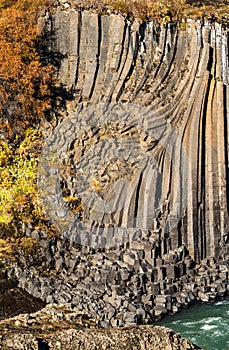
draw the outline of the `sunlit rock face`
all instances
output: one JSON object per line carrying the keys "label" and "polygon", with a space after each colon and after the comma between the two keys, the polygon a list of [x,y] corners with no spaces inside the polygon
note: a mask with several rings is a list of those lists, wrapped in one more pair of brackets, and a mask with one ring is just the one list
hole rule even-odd
{"label": "sunlit rock face", "polygon": [[[155,21],[141,24],[138,20],[130,22],[119,14],[101,15],[88,11],[80,12],[71,7],[67,9],[57,8],[52,15],[48,13],[39,20],[47,40],[46,57],[56,66],[57,88],[60,99],[59,111],[67,110],[67,116],[60,118],[56,127],[47,139],[43,149],[40,173],[41,192],[45,209],[65,237],[82,245],[100,248],[123,246],[132,247],[136,234],[144,238],[141,243],[150,246],[152,259],[157,259],[182,246],[186,247],[196,262],[210,255],[223,260],[228,254],[228,62],[228,30],[217,23],[202,23],[189,20],[185,29],[181,30],[177,23],[159,24]],[[81,209],[74,211],[81,204]]]}

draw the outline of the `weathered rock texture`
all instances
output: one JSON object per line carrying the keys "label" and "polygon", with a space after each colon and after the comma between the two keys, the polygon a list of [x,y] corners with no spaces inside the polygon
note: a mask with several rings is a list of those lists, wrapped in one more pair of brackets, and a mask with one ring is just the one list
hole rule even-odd
{"label": "weathered rock texture", "polygon": [[[23,326],[27,334],[2,334],[2,346],[15,349],[181,349],[198,349],[170,331],[161,328],[144,326],[119,330],[65,330],[58,334],[49,335],[45,341],[28,332],[28,326],[38,323],[42,334],[44,327],[39,320],[49,317],[51,322],[72,323],[82,311],[97,321],[100,327],[113,327],[149,323],[168,313],[174,313],[193,302],[215,300],[229,294],[228,279],[228,31],[219,24],[188,21],[186,30],[180,30],[177,23],[159,24],[154,21],[141,24],[136,20],[132,23],[119,14],[99,15],[90,11],[78,11],[65,0],[61,6],[39,19],[46,37],[45,60],[55,64],[58,84],[55,88],[59,96],[59,119],[44,144],[39,167],[39,187],[45,211],[63,236],[48,239],[46,233],[25,227],[25,233],[39,242],[41,249],[39,259],[28,259],[19,255],[18,263],[8,268],[8,276],[17,279],[21,288],[48,303],[63,304],[72,311],[47,309],[45,315],[21,316],[13,321],[16,328]],[[34,261],[42,259],[42,268],[36,267]]]}
{"label": "weathered rock texture", "polygon": [[186,29],[182,31],[176,23],[162,25],[152,22],[140,24],[136,19],[133,24],[120,15],[100,15],[87,11],[80,12],[69,6],[62,6],[40,19],[46,38],[46,58],[56,65],[57,84],[56,90],[59,94],[59,119],[44,143],[39,170],[39,185],[45,210],[62,235],[48,240],[44,233],[25,228],[26,234],[39,241],[43,256],[42,269],[37,269],[33,261],[19,256],[19,264],[8,268],[8,276],[18,279],[20,287],[47,303],[59,303],[67,305],[77,312],[85,312],[103,327],[111,327],[150,323],[167,313],[175,313],[182,307],[197,301],[210,301],[228,295],[228,69],[228,31],[219,24],[188,21]]}
{"label": "weathered rock texture", "polygon": [[201,349],[198,346],[194,345],[171,330],[166,328],[157,326],[153,327],[147,326],[133,327],[118,329],[107,330],[95,329],[85,329],[86,322],[86,315],[74,313],[72,310],[68,310],[64,307],[50,306],[36,313],[18,316],[4,321],[0,321],[0,327],[1,331],[0,342],[2,349],[27,350],[29,349],[34,350],[56,350],[60,349],[71,350],[94,350],[99,349],[122,350],[187,350]]}
{"label": "weathered rock texture", "polygon": [[[151,251],[141,249],[141,240],[134,240],[133,244],[138,245],[138,248],[125,250],[125,248],[104,252],[95,252],[90,248],[75,247],[66,239],[53,239],[49,241],[37,238],[43,248],[43,264],[42,269],[37,269],[32,262],[26,261],[25,257],[19,258],[19,266],[15,265],[8,269],[8,276],[19,281],[19,287],[25,290],[31,295],[41,299],[47,303],[55,303],[69,305],[74,312],[84,312],[97,321],[100,327],[113,327],[140,324],[150,324],[167,314],[177,313],[182,307],[186,307],[196,302],[218,300],[229,294],[228,273],[228,263],[217,263],[212,259],[205,260],[201,265],[196,265],[185,249],[179,248],[175,254],[166,255],[163,259],[158,257],[155,262],[151,257]],[[35,238],[36,232],[31,234]]]}
{"label": "weathered rock texture", "polygon": [[[175,22],[162,26],[154,22],[140,24],[136,19],[133,24],[120,15],[100,15],[87,11],[79,12],[72,8],[64,10],[65,6],[40,19],[47,37],[51,38],[49,52],[51,59],[56,65],[60,90],[67,100],[68,117],[55,128],[43,153],[44,166],[41,184],[46,183],[44,196],[49,216],[57,220],[63,234],[71,240],[84,246],[109,247],[133,241],[134,232],[138,229],[147,230],[159,256],[184,245],[196,262],[211,255],[221,260],[227,256],[228,250],[225,246],[228,240],[228,91],[228,31],[219,24],[188,21],[186,29],[182,31]],[[63,189],[72,197],[76,196],[83,202],[84,208],[81,219],[72,216],[63,200]],[[58,165],[51,161],[54,153],[60,158]],[[69,172],[59,169],[60,164],[67,167]]]}
{"label": "weathered rock texture", "polygon": [[136,20],[133,24],[120,15],[100,15],[87,11],[79,12],[69,6],[67,11],[63,5],[40,19],[49,46],[46,55],[56,67],[60,105],[58,122],[45,141],[39,168],[39,185],[44,207],[48,216],[58,228],[63,237],[47,240],[43,233],[26,229],[26,234],[38,240],[43,249],[43,273],[26,261],[20,261],[20,266],[11,266],[7,275],[19,279],[19,286],[45,302],[69,304],[77,311],[82,311],[99,320],[100,326],[105,327],[150,323],[167,313],[175,313],[182,307],[197,301],[210,301],[228,295],[228,88],[228,31],[217,23],[204,23],[188,21],[186,30],[180,30],[178,24],[172,23],[163,26],[153,22],[141,24]]}

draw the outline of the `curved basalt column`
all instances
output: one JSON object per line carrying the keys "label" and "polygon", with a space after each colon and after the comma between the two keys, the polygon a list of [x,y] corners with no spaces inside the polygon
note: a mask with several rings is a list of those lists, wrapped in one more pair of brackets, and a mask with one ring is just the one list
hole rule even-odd
{"label": "curved basalt column", "polygon": [[[41,179],[45,180],[46,187],[42,186],[44,204],[50,217],[59,222],[65,236],[83,245],[97,244],[103,247],[129,243],[137,229],[146,230],[157,246],[157,255],[163,255],[183,244],[187,247],[191,256],[197,261],[209,256],[222,257],[222,248],[228,241],[228,45],[228,31],[217,23],[203,23],[188,20],[186,30],[180,30],[178,24],[172,22],[160,27],[155,21],[141,24],[136,20],[132,23],[120,15],[100,15],[87,11],[78,12],[74,9],[58,10],[39,19],[46,35],[50,38],[49,57],[56,66],[57,81],[66,98],[68,116],[61,121],[47,140],[41,163]],[[69,196],[80,198],[84,206],[81,217],[74,215],[63,200],[63,189],[67,190]],[[69,171],[63,171],[63,165],[67,167]]]}

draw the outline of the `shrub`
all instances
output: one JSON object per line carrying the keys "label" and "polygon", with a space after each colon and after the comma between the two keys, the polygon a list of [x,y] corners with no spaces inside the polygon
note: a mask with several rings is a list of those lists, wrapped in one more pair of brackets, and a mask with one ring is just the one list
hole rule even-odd
{"label": "shrub", "polygon": [[17,149],[2,141],[0,143],[0,225],[5,232],[10,228],[14,227],[14,231],[20,231],[22,222],[28,222],[34,220],[38,220],[43,217],[42,209],[39,204],[39,200],[36,182],[37,158],[39,149],[41,145],[41,134],[39,130],[28,129],[25,133],[25,137]]}
{"label": "shrub", "polygon": [[44,67],[41,63],[38,47],[39,39],[39,33],[37,27],[37,15],[40,3],[39,1],[34,2],[26,0],[15,1],[3,0],[0,3],[0,99],[0,127],[3,140],[13,139],[17,135],[23,138],[23,133],[27,128],[39,123],[45,116],[51,106],[51,96],[50,87],[52,83],[52,67],[48,66]]}

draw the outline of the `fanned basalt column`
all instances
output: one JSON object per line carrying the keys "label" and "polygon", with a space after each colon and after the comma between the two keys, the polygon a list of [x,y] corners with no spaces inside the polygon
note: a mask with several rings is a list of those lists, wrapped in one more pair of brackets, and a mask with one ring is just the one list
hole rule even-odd
{"label": "fanned basalt column", "polygon": [[[110,234],[113,240],[116,231],[121,244],[125,235],[130,235],[138,229],[149,230],[149,235],[155,238],[158,255],[163,255],[184,244],[191,255],[197,262],[208,256],[223,257],[228,240],[228,32],[218,23],[203,23],[188,20],[186,30],[180,30],[178,23],[168,23],[163,26],[154,21],[140,24],[137,19],[132,23],[119,14],[101,15],[88,11],[79,12],[73,8],[65,10],[57,9],[39,20],[46,37],[50,37],[49,58],[56,66],[57,78],[60,90],[66,98],[68,117],[58,124],[44,147],[43,158],[47,161],[50,150],[59,155],[59,163],[71,168],[71,175],[56,168],[44,166],[42,178],[46,183],[45,199],[49,214],[72,224],[65,231],[66,237],[81,236],[80,244],[90,245],[90,233],[95,232],[106,240]],[[68,217],[70,209],[63,202],[63,188],[67,190],[69,196],[80,198],[84,204],[83,216],[75,221]],[[125,152],[129,147],[129,152],[125,159]],[[55,181],[46,181],[53,176]],[[82,242],[83,231],[85,238]]]}

